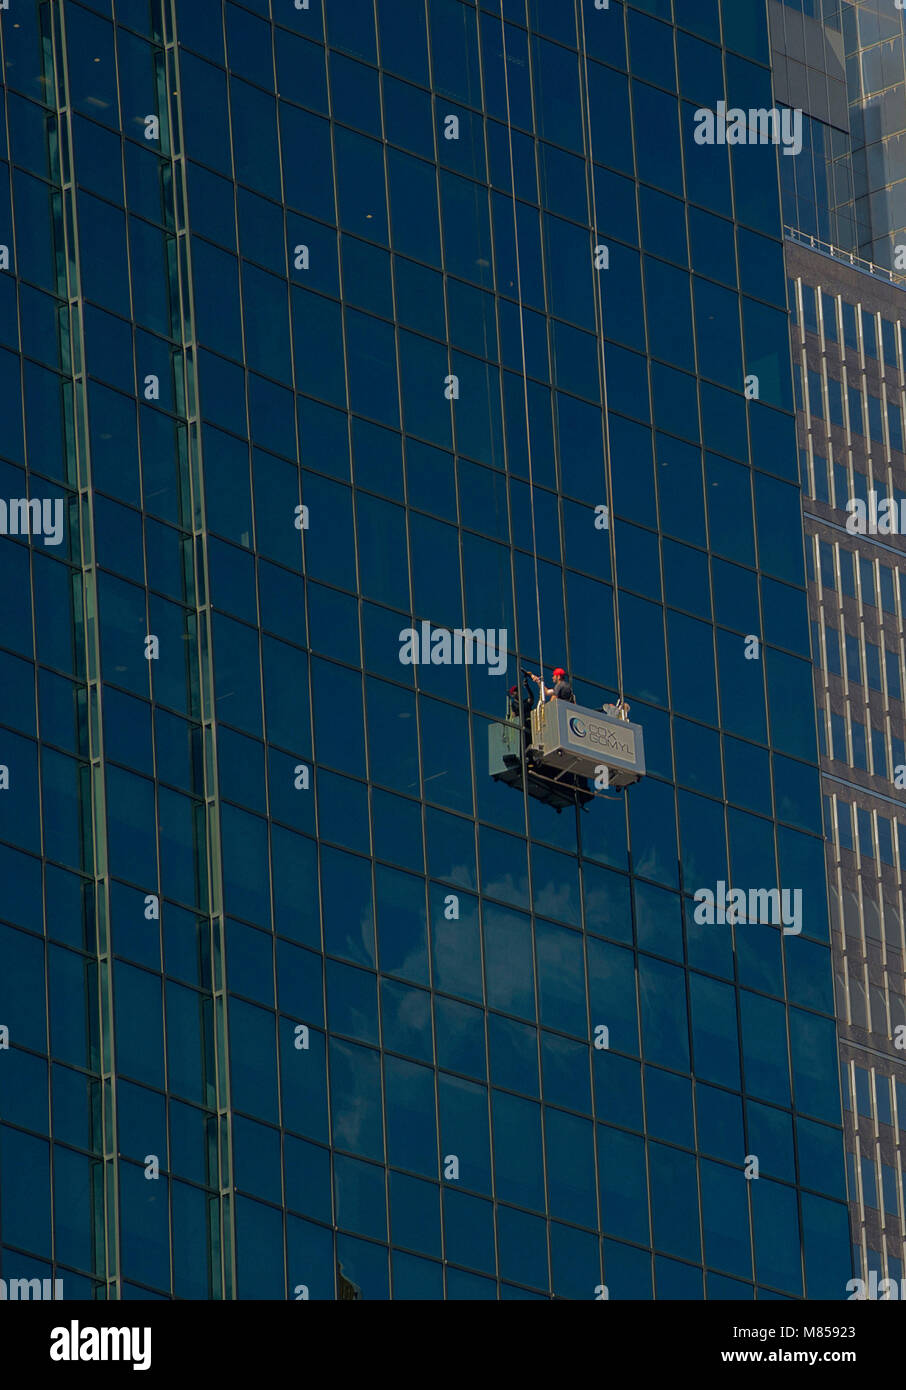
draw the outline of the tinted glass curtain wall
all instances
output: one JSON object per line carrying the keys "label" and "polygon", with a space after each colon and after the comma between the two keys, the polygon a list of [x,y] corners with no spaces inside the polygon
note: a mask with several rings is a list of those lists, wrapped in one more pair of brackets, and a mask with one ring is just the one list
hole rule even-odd
{"label": "tinted glass curtain wall", "polygon": [[[415,0],[12,0],[0,13],[4,87],[0,116],[0,582],[5,599],[0,654],[0,1276],[63,1278],[67,1298],[841,1298],[851,1272],[778,179],[777,147],[696,142],[700,108],[772,105],[763,7],[734,0],[582,0]],[[542,662],[565,667],[584,707],[626,696],[645,735],[647,777],[562,814],[488,775],[488,729],[506,715],[507,688]],[[696,921],[696,891],[726,887],[800,894],[799,926]],[[499,633],[506,663],[401,661],[405,629]]]}

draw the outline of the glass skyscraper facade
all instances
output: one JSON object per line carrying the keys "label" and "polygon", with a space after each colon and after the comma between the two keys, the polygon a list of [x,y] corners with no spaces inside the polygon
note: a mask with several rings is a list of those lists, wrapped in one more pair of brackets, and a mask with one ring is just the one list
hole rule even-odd
{"label": "glass skyscraper facade", "polygon": [[860,0],[856,3],[843,3],[840,10],[845,48],[853,153],[855,218],[859,231],[859,254],[885,267],[903,269],[903,262],[894,249],[906,242],[906,66],[904,46],[906,16],[900,7],[887,5],[881,0]]}
{"label": "glass skyscraper facade", "polygon": [[865,201],[855,202],[849,84],[839,0],[768,0],[768,5],[775,97],[782,105],[803,110],[803,150],[801,156],[781,161],[782,199],[785,223],[799,232],[852,252],[871,238]]}
{"label": "glass skyscraper facade", "polygon": [[894,0],[768,0],[775,78],[781,103],[803,108],[805,158],[788,161],[782,168],[785,221],[792,227],[889,270],[903,271],[906,236],[906,68],[904,61],[906,14]]}
{"label": "glass skyscraper facade", "polygon": [[[852,1271],[778,167],[788,156],[772,145],[697,143],[697,110],[773,105],[767,9],[733,0],[480,0],[11,0],[0,12],[0,468],[6,525],[0,557],[0,1278],[63,1278],[66,1298],[623,1299],[843,1297]],[[488,729],[506,715],[507,687],[542,664],[565,666],[584,707],[626,696],[645,734],[646,778],[561,814],[488,776]],[[422,626],[502,632],[508,666],[401,662],[403,632]],[[797,923],[697,921],[696,892],[798,893]]]}

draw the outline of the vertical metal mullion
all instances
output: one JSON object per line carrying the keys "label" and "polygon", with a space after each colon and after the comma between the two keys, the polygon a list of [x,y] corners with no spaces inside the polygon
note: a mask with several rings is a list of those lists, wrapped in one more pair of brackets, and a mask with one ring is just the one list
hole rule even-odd
{"label": "vertical metal mullion", "polygon": [[219,1267],[210,1267],[217,1299],[235,1298],[237,1285],[235,1223],[232,1195],[233,1165],[229,1071],[229,1032],[224,973],[225,945],[213,665],[213,651],[201,433],[196,370],[197,356],[185,154],[182,124],[181,85],[175,0],[163,0],[163,43],[167,66],[167,93],[176,221],[178,297],[182,341],[188,475],[196,575],[194,599],[198,645],[197,660],[200,688],[208,883],[209,955],[211,985],[215,1104],[217,1127],[216,1158],[219,1211],[212,1213],[210,1234],[219,1236]]}
{"label": "vertical metal mullion", "polygon": [[49,63],[52,68],[61,162],[62,230],[66,286],[62,289],[68,304],[74,429],[75,481],[79,497],[81,585],[84,675],[88,699],[88,740],[92,847],[96,936],[95,942],[100,1036],[101,1147],[103,1219],[95,1217],[104,1237],[104,1279],[107,1299],[120,1297],[117,1132],[114,1078],[115,1072],[114,1014],[109,935],[109,883],[107,877],[106,818],[97,587],[93,518],[90,442],[85,374],[83,308],[80,278],[78,221],[73,158],[66,22],[62,5],[48,7],[51,24]]}

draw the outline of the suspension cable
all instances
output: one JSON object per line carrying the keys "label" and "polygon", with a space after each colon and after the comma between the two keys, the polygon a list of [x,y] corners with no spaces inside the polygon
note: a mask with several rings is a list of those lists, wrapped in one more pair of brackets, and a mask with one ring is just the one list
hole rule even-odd
{"label": "suspension cable", "polygon": [[518,220],[509,83],[508,78],[506,30],[504,14],[505,5],[501,4],[502,61],[503,61],[512,203],[517,295],[519,314],[527,453],[528,465],[535,594],[538,632],[540,671],[543,696],[544,672],[538,555],[537,549],[529,398],[528,389],[526,344],[518,233]]}
{"label": "suspension cable", "polygon": [[599,345],[605,444],[604,455],[608,512],[607,516],[610,547],[611,575],[615,632],[615,650],[619,699],[622,704],[624,695],[622,664],[619,595],[617,576],[610,435],[605,352],[603,298],[600,275],[595,265],[595,248],[598,243],[598,226],[592,129],[584,5],[580,5],[581,15],[581,51],[583,63],[585,110],[583,122],[587,136],[590,173],[592,208],[592,264],[597,337]]}

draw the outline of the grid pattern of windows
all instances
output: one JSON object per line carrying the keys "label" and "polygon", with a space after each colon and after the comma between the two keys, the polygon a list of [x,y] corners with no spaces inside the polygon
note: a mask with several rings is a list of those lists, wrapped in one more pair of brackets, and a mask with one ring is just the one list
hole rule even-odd
{"label": "grid pattern of windows", "polygon": [[[854,175],[851,136],[847,131],[802,111],[802,149],[796,158],[783,159],[781,166],[782,201],[785,224],[808,236],[815,237],[845,252],[854,252],[870,241],[870,225],[862,213],[862,204],[853,201]],[[820,69],[809,68],[808,78],[812,84],[823,82]]]}
{"label": "grid pattern of windows", "polygon": [[899,1280],[903,1277],[902,1234],[904,1215],[904,1178],[903,1167],[906,1143],[906,1081],[886,1071],[854,1062],[849,1065],[846,1104],[856,1120],[855,1146],[846,1153],[849,1193],[860,1203],[868,1218],[865,1228],[854,1245],[855,1267],[867,1279],[874,1270],[878,1277]]}
{"label": "grid pattern of windows", "polygon": [[902,269],[898,252],[906,230],[903,193],[906,170],[900,149],[903,137],[906,84],[903,13],[897,4],[866,0],[781,0],[782,9],[772,9],[777,22],[772,36],[784,65],[789,58],[791,105],[803,105],[822,119],[804,118],[803,159],[790,160],[783,171],[786,223],[887,269]]}
{"label": "grid pattern of windows", "polygon": [[860,254],[881,265],[899,267],[898,249],[906,234],[906,214],[903,207],[906,173],[900,148],[906,126],[903,103],[906,96],[906,63],[904,59],[904,14],[898,6],[845,4],[841,7],[855,179],[853,192],[856,206],[864,208],[859,221],[869,223],[868,236],[860,226]]}
{"label": "grid pattern of windows", "polygon": [[[3,578],[24,602],[1,636],[3,750],[17,794],[2,801],[0,868],[19,891],[1,910],[0,1018],[12,1040],[0,1077],[0,1213],[4,1274],[59,1273],[72,1290],[115,1297],[512,1298],[839,1296],[850,1271],[839,1083],[775,148],[696,144],[694,111],[739,85],[770,105],[767,33],[738,3],[519,4],[446,0],[69,1],[53,10],[24,0],[1,34],[7,83],[0,240],[14,251],[0,285],[0,408],[26,426],[0,447],[8,496],[64,495],[72,521],[59,556],[34,536],[2,539]],[[482,666],[401,665],[400,633],[414,622],[505,630],[509,663],[564,662],[589,706],[618,691],[613,584],[618,585],[624,690],[645,730],[648,776],[630,794],[559,816],[488,777],[486,748],[505,684]],[[719,882],[803,892],[802,930],[696,922],[693,893]],[[615,526],[616,574],[594,517],[604,503]],[[603,298],[604,382],[594,278]]]}
{"label": "grid pattern of windows", "polygon": [[[806,554],[819,725],[841,1059],[862,1098],[847,1114],[848,1179],[855,1260],[860,1273],[899,1278],[905,1253],[897,1128],[871,1127],[865,1049],[889,1057],[886,1076],[876,1075],[877,1086],[886,1092],[903,1089],[903,1052],[897,1041],[906,1023],[903,874],[906,869],[906,825],[902,797],[906,781],[903,638],[906,592],[906,545],[900,528],[872,528],[869,509],[886,497],[898,511],[906,500],[902,426],[904,400],[899,290],[861,272],[831,272],[827,258],[811,255],[789,280],[802,480],[806,521]],[[859,506],[866,508],[866,526],[858,531]],[[884,1125],[892,1125],[888,1100]]]}
{"label": "grid pattern of windows", "polygon": [[841,0],[780,0],[780,3],[789,9],[811,17],[822,19],[829,28],[839,30],[841,26],[841,18],[840,14]]}
{"label": "grid pattern of windows", "polygon": [[848,111],[847,73],[842,58],[840,0],[781,0],[780,4],[771,2],[769,12],[777,102],[800,113],[803,146],[796,158],[781,160],[781,174],[784,222],[799,232],[851,253],[870,241],[870,225],[866,199],[853,196],[857,174]]}
{"label": "grid pattern of windows", "polygon": [[825,816],[828,834],[835,834],[840,847],[851,850],[865,858],[872,859],[892,867],[906,866],[903,852],[906,847],[906,823],[857,806],[835,793],[832,799],[835,806],[831,807],[831,797],[825,796]]}

